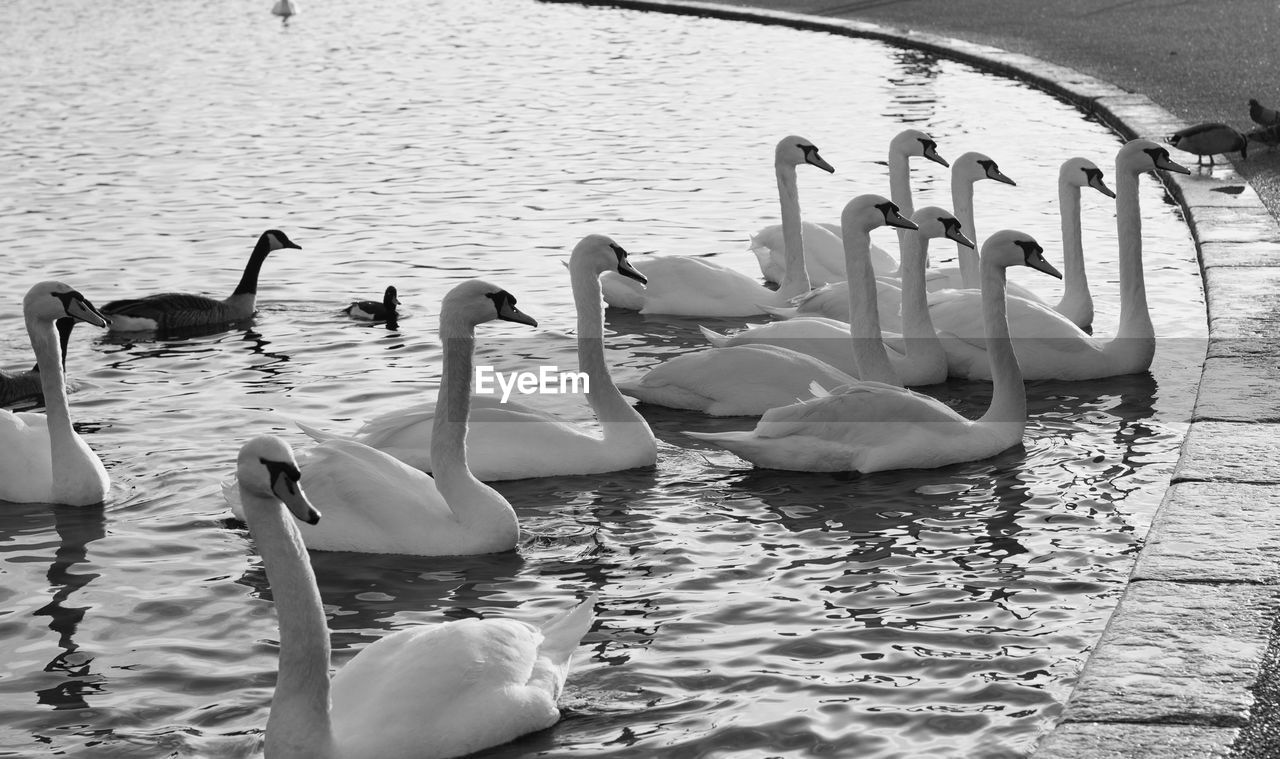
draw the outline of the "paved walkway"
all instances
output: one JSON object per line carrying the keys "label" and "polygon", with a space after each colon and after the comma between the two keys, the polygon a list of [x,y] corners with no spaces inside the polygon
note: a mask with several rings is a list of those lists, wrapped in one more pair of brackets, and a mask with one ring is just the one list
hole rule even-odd
{"label": "paved walkway", "polygon": [[[1171,483],[1118,608],[1089,660],[1056,728],[1041,738],[1034,759],[1280,759],[1280,443],[1280,227],[1280,151],[1258,149],[1247,161],[1209,173],[1166,176],[1167,186],[1183,205],[1199,250],[1209,315],[1209,347],[1192,423]],[[1275,0],[879,0],[673,2],[666,0],[603,0],[606,4],[709,15],[762,14],[777,23],[889,38],[1030,80],[1097,113],[1125,136],[1158,139],[1190,123],[1220,120],[1247,131],[1249,97],[1280,108],[1280,85],[1275,82],[1273,33],[1280,30],[1280,7]],[[1174,152],[1175,160],[1194,166],[1194,158]]]}

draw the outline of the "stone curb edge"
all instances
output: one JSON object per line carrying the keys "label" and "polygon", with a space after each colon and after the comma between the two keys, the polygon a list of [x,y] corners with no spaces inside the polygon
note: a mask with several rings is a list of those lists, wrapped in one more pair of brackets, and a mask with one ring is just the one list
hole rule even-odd
{"label": "stone curb edge", "polygon": [[[1195,241],[1207,301],[1209,344],[1191,425],[1175,471],[1124,594],[1089,658],[1057,724],[1039,738],[1035,759],[1128,759],[1230,756],[1254,705],[1254,689],[1265,666],[1275,668],[1276,647],[1268,647],[1280,602],[1279,552],[1280,452],[1270,450],[1280,434],[1280,398],[1271,400],[1265,390],[1280,373],[1269,359],[1280,351],[1276,328],[1280,299],[1258,299],[1255,291],[1280,292],[1280,230],[1253,188],[1242,180],[1226,181],[1196,174],[1160,176],[1166,189],[1181,208]],[[1158,141],[1187,125],[1148,98],[1069,68],[985,45],[939,35],[851,20],[781,11],[678,0],[540,0],[546,2],[611,7],[752,22],[873,39],[928,52],[1028,83],[1067,101],[1128,139],[1143,137]],[[1242,545],[1226,545],[1204,525],[1216,521],[1230,522],[1230,536],[1250,536]],[[1255,462],[1250,468],[1232,467],[1241,460]]]}

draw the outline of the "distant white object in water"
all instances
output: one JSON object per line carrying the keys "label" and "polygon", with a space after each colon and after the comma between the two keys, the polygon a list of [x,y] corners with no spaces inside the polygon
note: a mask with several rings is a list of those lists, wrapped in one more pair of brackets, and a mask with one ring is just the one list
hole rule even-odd
{"label": "distant white object in water", "polygon": [[272,8],[272,14],[282,17],[282,19],[286,24],[291,16],[297,14],[299,10],[297,2],[293,0],[276,0]]}

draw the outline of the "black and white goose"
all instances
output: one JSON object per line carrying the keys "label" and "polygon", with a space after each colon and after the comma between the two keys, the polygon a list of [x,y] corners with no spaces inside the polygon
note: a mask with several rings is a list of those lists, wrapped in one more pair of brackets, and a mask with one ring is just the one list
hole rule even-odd
{"label": "black and white goose", "polygon": [[363,301],[353,302],[342,311],[355,319],[365,321],[395,321],[398,316],[397,307],[400,303],[395,286],[388,286],[385,291],[381,302],[371,301]]}
{"label": "black and white goose", "polygon": [[102,312],[110,317],[110,331],[120,332],[176,330],[219,326],[249,319],[254,315],[259,272],[269,252],[285,248],[302,249],[279,230],[272,229],[263,232],[254,248],[238,285],[229,297],[219,300],[201,295],[182,293],[161,293],[138,298],[113,301],[102,308]]}

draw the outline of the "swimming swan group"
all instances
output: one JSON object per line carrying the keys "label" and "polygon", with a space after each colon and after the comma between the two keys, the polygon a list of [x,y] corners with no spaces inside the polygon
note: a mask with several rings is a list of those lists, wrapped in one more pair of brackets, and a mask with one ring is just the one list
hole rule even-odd
{"label": "swimming swan group", "polygon": [[[279,675],[264,738],[267,757],[450,757],[464,755],[554,724],[573,653],[593,624],[594,593],[541,625],[506,619],[473,619],[403,628],[371,644],[330,677],[329,632],[308,551],[340,551],[427,556],[481,555],[516,550],[522,533],[516,509],[486,481],[599,473],[660,465],[659,446],[645,418],[626,398],[706,414],[760,417],[753,430],[686,434],[697,445],[721,447],[757,467],[806,472],[865,472],[934,467],[986,458],[1020,444],[1027,422],[1026,378],[1081,380],[1147,371],[1156,349],[1143,278],[1138,176],[1150,170],[1185,172],[1159,144],[1143,139],[1129,141],[1117,152],[1114,194],[1093,162],[1079,157],[1063,162],[1059,179],[1066,291],[1053,308],[1032,288],[1011,288],[1005,271],[1022,265],[1062,279],[1037,240],[1018,230],[1002,229],[980,240],[973,229],[973,184],[984,179],[1014,185],[987,155],[967,152],[948,165],[931,136],[910,128],[889,146],[890,197],[862,193],[845,204],[837,227],[801,221],[796,168],[804,164],[835,172],[811,140],[790,134],[773,148],[782,224],[752,236],[764,276],[780,283],[776,291],[744,273],[696,257],[656,256],[635,260],[610,236],[589,233],[572,248],[567,271],[577,318],[577,357],[598,431],[531,407],[475,394],[473,354],[482,324],[499,320],[537,328],[511,292],[480,278],[453,286],[441,300],[439,324],[442,358],[435,401],[396,409],[370,420],[350,439],[307,425],[312,444],[297,455],[282,438],[262,434],[245,441],[223,492],[232,513],[245,522],[264,564],[280,623]],[[31,372],[0,373],[0,398],[43,397],[44,413],[0,411],[0,500],[92,507],[109,499],[109,471],[72,425],[64,361],[72,325],[169,333],[229,328],[253,318],[260,270],[270,252],[301,247],[278,229],[261,233],[238,285],[225,300],[174,292],[110,302],[100,310],[68,283],[43,280],[28,289],[22,311],[37,365]],[[701,331],[710,344],[663,361],[636,378],[615,382],[605,355],[604,305],[647,313],[721,318],[774,314],[780,320],[735,332]],[[1116,199],[1122,312],[1113,339],[1096,338],[1080,239],[1079,196],[1085,186]],[[986,412],[972,420],[912,386],[931,386],[950,377],[991,381],[993,395]],[[908,159],[920,156],[951,170],[953,210],[911,202]],[[398,293],[389,286],[381,302],[356,302],[343,310],[353,318],[395,322]],[[928,267],[929,240],[955,241],[962,256],[953,270]],[[871,244],[882,226],[897,230],[898,240]]]}

